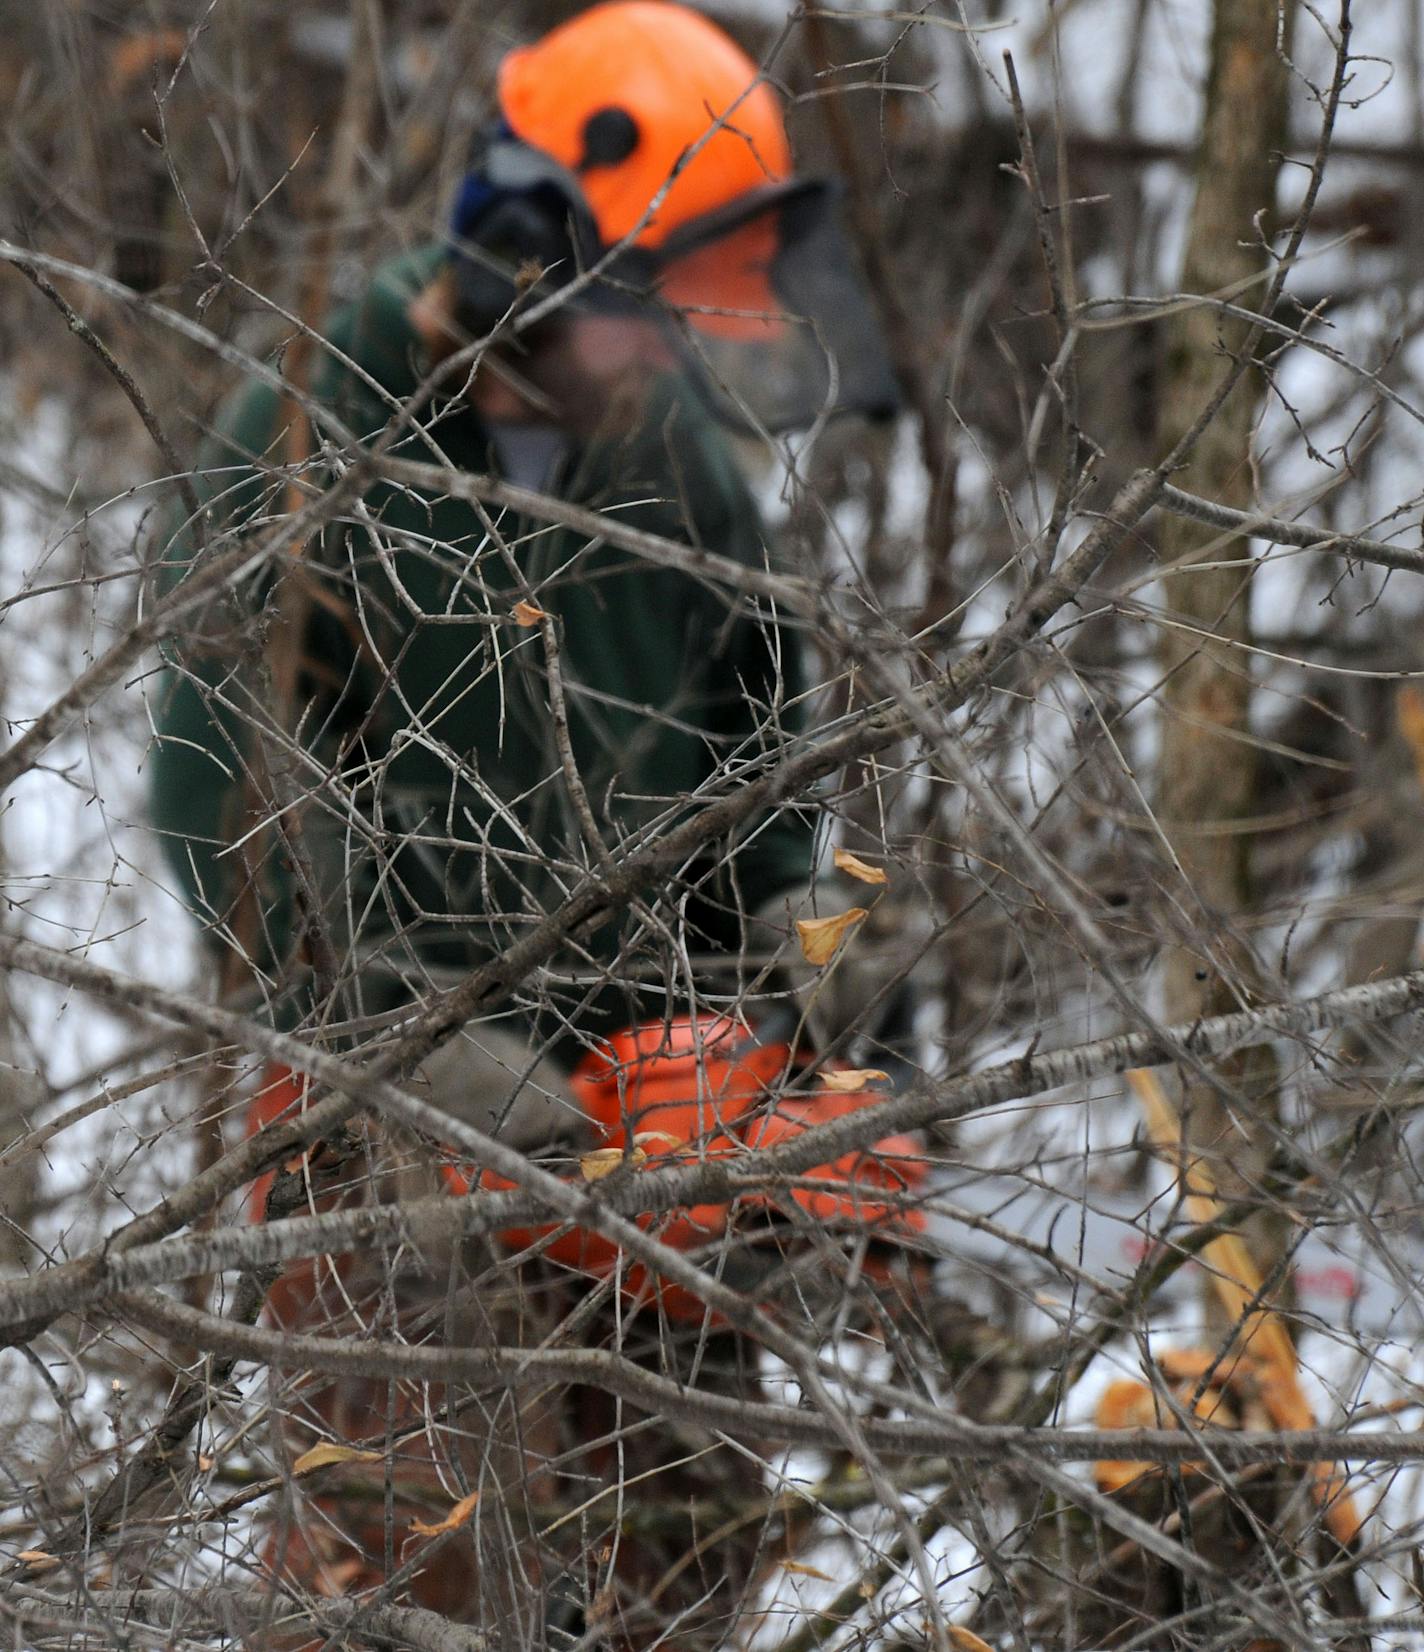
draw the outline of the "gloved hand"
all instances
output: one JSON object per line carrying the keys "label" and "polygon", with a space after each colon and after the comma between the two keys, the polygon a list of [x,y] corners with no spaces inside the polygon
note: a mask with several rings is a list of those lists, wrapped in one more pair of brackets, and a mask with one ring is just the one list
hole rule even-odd
{"label": "gloved hand", "polygon": [[[761,905],[745,922],[746,950],[749,960],[773,957],[777,974],[793,994],[815,1048],[825,1051],[857,1034],[871,1036],[879,1033],[898,993],[923,969],[934,934],[933,920],[924,903],[900,900],[837,876],[786,890]],[[848,929],[838,952],[828,964],[816,965],[806,959],[797,922],[830,917],[857,906],[866,907],[868,916]]]}
{"label": "gloved hand", "polygon": [[577,1149],[593,1139],[589,1122],[569,1085],[567,1075],[550,1059],[539,1058],[519,1032],[487,1022],[471,1022],[424,1060],[411,1081],[413,1092],[454,1116],[524,1152],[535,1152],[558,1141]]}

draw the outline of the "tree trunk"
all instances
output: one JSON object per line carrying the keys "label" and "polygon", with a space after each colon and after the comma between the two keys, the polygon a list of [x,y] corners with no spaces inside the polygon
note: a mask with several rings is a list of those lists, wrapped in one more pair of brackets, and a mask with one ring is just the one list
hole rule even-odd
{"label": "tree trunk", "polygon": [[[1251,906],[1248,817],[1254,813],[1258,761],[1249,730],[1251,696],[1249,570],[1208,565],[1244,558],[1248,543],[1176,518],[1160,525],[1166,606],[1175,624],[1161,635],[1163,735],[1158,813],[1187,881],[1185,891],[1173,876],[1178,930],[1165,967],[1165,1016],[1175,1023],[1237,1007],[1252,997],[1256,970],[1239,921]],[[1257,226],[1268,230],[1286,110],[1287,74],[1277,50],[1278,0],[1216,0],[1196,190],[1179,288],[1187,293],[1228,294],[1240,305],[1260,299],[1260,286],[1233,291],[1267,268]],[[1218,1181],[1229,1195],[1252,1191],[1271,1148],[1259,1120],[1274,1110],[1274,1062],[1264,1049],[1218,1069],[1219,1084],[1186,1080],[1182,1106],[1189,1141],[1212,1158]],[[1242,347],[1246,328],[1203,305],[1169,322],[1157,434],[1164,452],[1185,432],[1220,380],[1226,356]],[[1196,445],[1178,483],[1191,491],[1240,508],[1252,504],[1251,437],[1264,395],[1260,375],[1246,374]],[[1253,1247],[1267,1272],[1279,1251],[1279,1236],[1265,1217],[1250,1224]]]}

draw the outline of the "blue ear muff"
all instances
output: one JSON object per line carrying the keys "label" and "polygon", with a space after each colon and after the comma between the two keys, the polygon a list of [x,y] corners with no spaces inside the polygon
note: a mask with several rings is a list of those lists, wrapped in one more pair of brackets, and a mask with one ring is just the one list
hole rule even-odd
{"label": "blue ear muff", "polygon": [[517,138],[502,122],[479,138],[470,169],[456,196],[451,215],[451,257],[455,275],[460,321],[477,336],[490,332],[523,296],[554,292],[600,255],[602,249],[594,222],[575,177],[550,158]]}
{"label": "blue ear muff", "polygon": [[574,242],[567,228],[565,202],[547,191],[493,198],[482,214],[475,237],[456,250],[454,266],[459,321],[474,335],[490,333],[522,298],[545,295],[568,282],[577,273],[578,261]]}
{"label": "blue ear muff", "polygon": [[480,221],[499,198],[499,192],[482,172],[472,171],[465,176],[456,197],[451,216],[451,232],[456,241],[473,241]]}
{"label": "blue ear muff", "polygon": [[451,233],[455,243],[476,241],[480,221],[503,191],[491,175],[491,160],[496,147],[519,142],[506,120],[499,120],[483,128],[476,136],[471,148],[468,169],[462,181],[451,210],[450,223]]}

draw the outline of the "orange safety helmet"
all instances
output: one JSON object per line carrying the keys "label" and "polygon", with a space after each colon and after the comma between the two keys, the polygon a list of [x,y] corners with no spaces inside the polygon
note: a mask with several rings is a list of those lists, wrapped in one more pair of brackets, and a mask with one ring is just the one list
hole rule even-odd
{"label": "orange safety helmet", "polygon": [[786,181],[792,170],[787,136],[774,89],[758,79],[758,67],[720,28],[697,12],[668,0],[607,0],[557,28],[536,44],[507,54],[498,73],[500,111],[517,137],[577,175],[603,244],[609,247],[635,230],[637,245],[658,246],[671,231],[758,189]]}

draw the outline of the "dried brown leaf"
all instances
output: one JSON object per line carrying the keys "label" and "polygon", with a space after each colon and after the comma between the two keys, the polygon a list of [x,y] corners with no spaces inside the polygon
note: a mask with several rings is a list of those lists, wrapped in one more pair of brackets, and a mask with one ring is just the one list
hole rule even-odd
{"label": "dried brown leaf", "polygon": [[518,625],[523,628],[535,628],[545,619],[549,617],[545,610],[522,598],[513,608],[512,615]]}
{"label": "dried brown leaf", "polygon": [[868,916],[867,908],[853,907],[842,913],[821,919],[798,920],[796,925],[803,955],[808,963],[820,967],[829,962],[850,930]]}
{"label": "dried brown leaf", "polygon": [[545,268],[537,258],[527,257],[521,261],[515,273],[515,283],[516,291],[522,294],[537,284],[545,274]]}
{"label": "dried brown leaf", "polygon": [[873,885],[886,885],[889,881],[888,873],[882,868],[870,864],[862,860],[850,851],[837,847],[833,852],[833,863],[837,869],[862,882]]}
{"label": "dried brown leaf", "polygon": [[54,1569],[60,1565],[60,1561],[54,1556],[42,1550],[25,1550],[18,1553],[16,1558],[24,1563],[34,1573],[46,1572]]}
{"label": "dried brown leaf", "polygon": [[824,1582],[833,1583],[837,1580],[825,1572],[808,1564],[788,1559],[780,1562],[781,1569],[789,1574],[809,1576]]}
{"label": "dried brown leaf", "polygon": [[366,1563],[360,1556],[354,1556],[342,1561],[330,1561],[322,1564],[316,1580],[316,1593],[324,1598],[337,1599],[345,1596],[348,1586],[362,1574]]}
{"label": "dried brown leaf", "polygon": [[329,1465],[356,1462],[382,1462],[382,1454],[376,1451],[359,1449],[334,1442],[322,1442],[300,1455],[292,1467],[296,1474],[304,1474]]}
{"label": "dried brown leaf", "polygon": [[480,1500],[480,1492],[474,1492],[457,1502],[442,1521],[429,1523],[417,1519],[411,1520],[410,1531],[422,1536],[437,1536],[457,1529],[467,1522]]}
{"label": "dried brown leaf", "polygon": [[850,1069],[844,1070],[822,1069],[817,1075],[825,1089],[834,1093],[854,1093],[865,1089],[873,1082],[888,1082],[889,1074],[879,1069]]}
{"label": "dried brown leaf", "polygon": [[655,1144],[664,1148],[676,1148],[684,1145],[683,1138],[664,1131],[651,1130],[634,1133],[633,1140],[636,1147],[640,1147],[644,1144]]}
{"label": "dried brown leaf", "polygon": [[595,1149],[584,1153],[580,1159],[580,1170],[585,1182],[595,1182],[612,1174],[627,1162],[635,1168],[645,1163],[648,1156],[645,1150],[636,1145],[627,1154],[623,1148],[614,1147]]}
{"label": "dried brown leaf", "polygon": [[993,1652],[992,1648],[980,1637],[972,1631],[960,1625],[948,1624],[946,1628],[950,1643],[960,1652]]}

